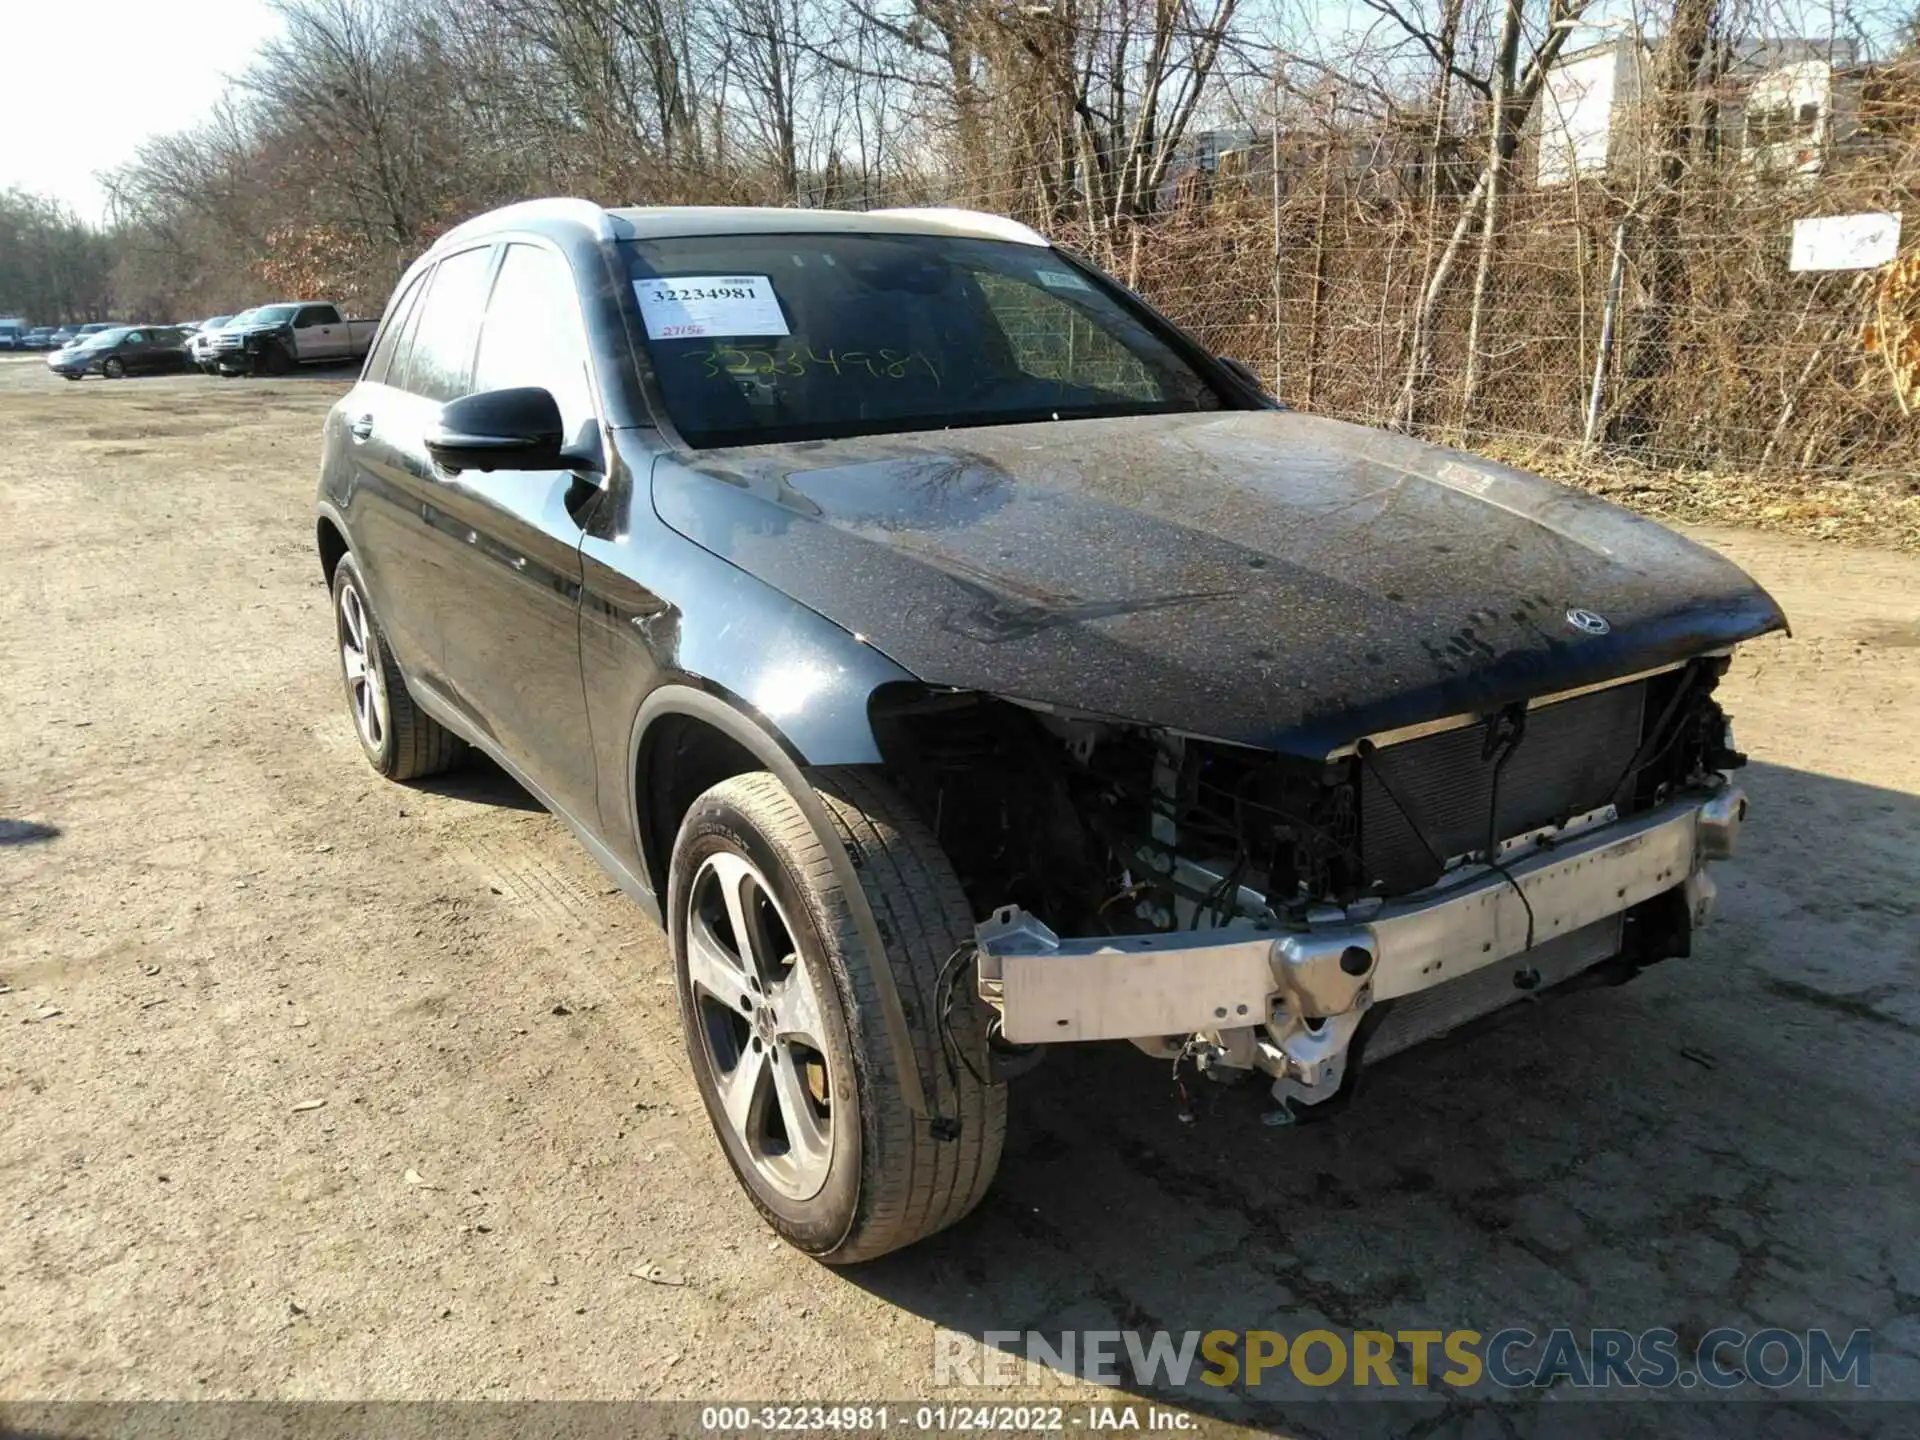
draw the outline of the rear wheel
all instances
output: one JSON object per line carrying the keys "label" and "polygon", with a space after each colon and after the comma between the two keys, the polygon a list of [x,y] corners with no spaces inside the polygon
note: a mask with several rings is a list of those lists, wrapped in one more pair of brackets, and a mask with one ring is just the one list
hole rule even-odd
{"label": "rear wheel", "polygon": [[[997,1167],[1006,1125],[1006,1087],[986,1082],[986,1013],[958,960],[972,934],[971,914],[950,864],[925,826],[889,788],[862,770],[815,771],[816,791],[850,857],[883,942],[878,953],[861,940],[851,896],[795,798],[775,775],[763,772],[728,779],[695,800],[675,844],[669,887],[669,921],[683,1023],[697,1083],[726,1156],[749,1196],[775,1230],[800,1249],[832,1264],[865,1260],[912,1243],[959,1220],[981,1201]],[[878,999],[883,976],[897,988],[906,1017],[907,1053],[897,1048]],[[902,1090],[908,1066],[920,1072],[934,1118],[914,1116]]]}
{"label": "rear wheel", "polygon": [[333,582],[334,613],[346,692],[357,736],[370,763],[381,774],[398,782],[433,775],[449,769],[464,755],[465,743],[417,707],[376,621],[362,577],[351,554],[338,561]]}

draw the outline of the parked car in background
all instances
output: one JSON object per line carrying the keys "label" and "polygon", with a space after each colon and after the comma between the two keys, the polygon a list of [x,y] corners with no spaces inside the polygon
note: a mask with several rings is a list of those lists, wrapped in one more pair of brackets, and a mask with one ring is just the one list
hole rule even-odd
{"label": "parked car in background", "polygon": [[0,320],[0,350],[12,350],[25,348],[25,338],[29,329],[25,321],[21,319]]}
{"label": "parked car in background", "polygon": [[[1732,563],[1642,517],[1489,459],[1279,406],[1244,366],[1221,360],[1100,271],[1011,220],[959,211],[617,209],[561,200],[513,206],[454,227],[403,275],[366,370],[326,419],[315,525],[352,720],[369,763],[396,781],[434,774],[476,747],[569,823],[624,889],[666,923],[691,1070],[723,1153],[763,1217],[795,1246],[833,1263],[872,1258],[948,1226],[981,1201],[1003,1148],[1009,1079],[1054,1044],[1125,1039],[1164,1065],[1259,1081],[1284,1121],[1336,1113],[1368,1065],[1508,1005],[1687,955],[1747,814],[1731,730],[1714,692],[1737,644],[1785,628],[1779,605]],[[1648,1042],[1626,1025],[1587,1032],[1625,1053]],[[1648,1016],[1672,1010],[1671,986],[1644,998]]]}
{"label": "parked car in background", "polygon": [[48,368],[70,380],[78,380],[89,374],[98,374],[110,380],[132,375],[185,371],[188,367],[183,334],[170,327],[135,326],[131,327],[107,327],[47,357]]}
{"label": "parked car in background", "polygon": [[275,302],[255,309],[244,324],[231,323],[218,332],[208,349],[220,374],[283,374],[300,365],[357,362],[365,358],[379,324],[377,320],[346,320],[337,305],[328,301]]}
{"label": "parked car in background", "polygon": [[54,331],[52,348],[59,349],[114,327],[112,322],[91,322],[64,325]]}
{"label": "parked car in background", "polygon": [[44,351],[54,348],[55,326],[41,326],[30,330],[26,336],[26,348],[39,351]]}
{"label": "parked car in background", "polygon": [[215,369],[211,348],[215,336],[223,329],[230,325],[244,324],[254,312],[248,310],[229,316],[214,316],[205,321],[188,337],[187,346],[190,363],[208,373],[214,373]]}

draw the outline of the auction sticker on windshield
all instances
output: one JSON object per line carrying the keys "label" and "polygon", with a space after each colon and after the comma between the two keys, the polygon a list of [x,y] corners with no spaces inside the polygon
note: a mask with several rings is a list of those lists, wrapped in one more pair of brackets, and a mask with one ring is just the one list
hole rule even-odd
{"label": "auction sticker on windshield", "polygon": [[633,281],[649,337],[656,340],[716,337],[787,336],[790,332],[769,277],[762,275],[663,277]]}
{"label": "auction sticker on windshield", "polygon": [[1080,276],[1072,272],[1063,270],[1042,269],[1037,272],[1036,277],[1042,285],[1050,289],[1090,292],[1092,287]]}

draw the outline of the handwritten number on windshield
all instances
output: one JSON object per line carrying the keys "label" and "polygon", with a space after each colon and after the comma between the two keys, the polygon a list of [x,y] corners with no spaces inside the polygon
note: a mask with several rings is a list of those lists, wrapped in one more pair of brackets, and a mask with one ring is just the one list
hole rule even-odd
{"label": "handwritten number on windshield", "polygon": [[719,347],[688,354],[685,359],[702,364],[702,378],[769,376],[807,376],[810,366],[844,377],[900,380],[923,371],[939,385],[941,379],[939,370],[929,358],[920,352],[901,352],[883,347],[872,352],[853,350],[820,352],[809,346],[786,349]]}

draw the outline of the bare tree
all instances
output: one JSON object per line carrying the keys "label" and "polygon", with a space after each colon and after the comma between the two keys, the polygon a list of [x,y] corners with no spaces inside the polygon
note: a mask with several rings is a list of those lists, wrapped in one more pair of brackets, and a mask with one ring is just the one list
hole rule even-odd
{"label": "bare tree", "polygon": [[[1460,254],[1476,220],[1491,196],[1497,196],[1500,177],[1510,168],[1523,130],[1534,112],[1548,77],[1570,32],[1588,4],[1588,0],[1549,0],[1544,38],[1536,44],[1524,71],[1502,93],[1495,130],[1476,182],[1463,201],[1452,230],[1438,252],[1415,311],[1409,353],[1394,414],[1394,424],[1406,429],[1424,423],[1427,396],[1434,367],[1434,320]],[[1475,79],[1476,89],[1483,85],[1491,97],[1493,84]]]}
{"label": "bare tree", "polygon": [[1714,28],[1719,0],[1675,0],[1671,23],[1654,65],[1654,150],[1651,184],[1639,207],[1636,303],[1630,306],[1631,330],[1621,377],[1627,389],[1609,428],[1609,441],[1644,447],[1656,426],[1654,387],[1669,368],[1674,320],[1686,292],[1686,261],[1679,239],[1683,185],[1693,150],[1696,83]]}

